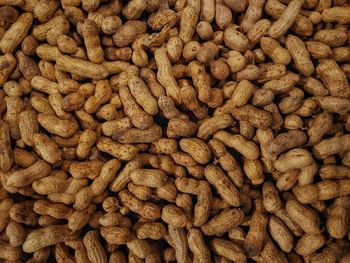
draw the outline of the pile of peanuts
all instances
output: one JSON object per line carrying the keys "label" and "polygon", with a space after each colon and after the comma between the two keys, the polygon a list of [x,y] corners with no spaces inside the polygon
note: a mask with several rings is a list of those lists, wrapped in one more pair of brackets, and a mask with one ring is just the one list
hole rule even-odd
{"label": "pile of peanuts", "polygon": [[0,0],[0,262],[57,263],[189,262],[202,263],[250,262],[273,263],[350,263],[350,86],[350,1],[343,0]]}

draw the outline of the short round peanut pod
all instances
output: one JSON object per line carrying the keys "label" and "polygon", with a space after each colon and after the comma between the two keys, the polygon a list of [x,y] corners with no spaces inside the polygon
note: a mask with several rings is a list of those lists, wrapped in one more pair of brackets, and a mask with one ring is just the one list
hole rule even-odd
{"label": "short round peanut pod", "polygon": [[105,18],[104,17],[101,28],[102,32],[109,35],[114,34],[117,30],[122,24],[122,23],[121,19],[117,16],[110,16]]}
{"label": "short round peanut pod", "polygon": [[212,36],[213,34],[213,30],[211,24],[206,21],[202,21],[198,23],[196,27],[196,31],[200,38],[204,40],[205,41],[209,40]]}

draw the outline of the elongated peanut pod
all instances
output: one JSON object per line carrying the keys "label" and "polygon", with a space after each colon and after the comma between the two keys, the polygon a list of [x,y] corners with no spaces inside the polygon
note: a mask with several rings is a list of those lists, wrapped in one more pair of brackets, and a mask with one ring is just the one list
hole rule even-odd
{"label": "elongated peanut pod", "polygon": [[225,201],[233,206],[239,206],[241,203],[240,197],[238,192],[236,188],[233,184],[220,168],[214,165],[209,165],[205,168],[204,175],[205,177],[209,182],[211,184],[216,188],[220,195]]}
{"label": "elongated peanut pod", "polygon": [[157,78],[161,85],[165,88],[167,95],[168,95],[173,98],[176,104],[180,104],[181,100],[180,93],[180,89],[176,81],[171,72],[171,66],[170,61],[168,57],[167,52],[165,48],[159,48],[155,53],[155,60],[157,64],[158,70],[157,74]]}
{"label": "elongated peanut pod", "polygon": [[0,41],[0,47],[3,54],[9,53],[13,53],[13,52],[26,36],[27,35],[30,28],[34,19],[34,15],[31,13],[23,13],[17,20],[16,22],[11,25],[11,27],[7,30],[3,36]]}
{"label": "elongated peanut pod", "polygon": [[263,248],[264,242],[265,244],[266,234],[267,236],[266,231],[268,220],[267,214],[262,202],[262,200],[258,199],[254,201],[255,205],[255,210],[252,217],[250,221],[250,226],[249,231],[244,242],[244,246],[249,256],[254,256],[260,254]]}
{"label": "elongated peanut pod", "polygon": [[268,33],[272,38],[276,39],[284,35],[293,24],[300,10],[303,3],[303,1],[299,0],[292,0],[288,5],[287,7],[281,15],[281,16],[270,28],[268,32]]}
{"label": "elongated peanut pod", "polygon": [[179,36],[184,43],[189,43],[187,42],[191,41],[193,35],[195,31],[196,25],[199,18],[201,4],[199,0],[191,0],[185,8],[182,13],[180,23]]}
{"label": "elongated peanut pod", "polygon": [[292,57],[296,67],[299,71],[301,73],[305,75],[306,76],[311,76],[315,69],[308,50],[307,49],[303,41],[299,38],[297,36],[289,35],[286,40],[286,47],[289,51]]}
{"label": "elongated peanut pod", "polygon": [[103,79],[107,77],[109,73],[107,69],[104,66],[100,65],[87,61],[86,61],[68,56],[61,56],[56,59],[56,64],[57,68],[63,71],[78,75],[84,77],[95,79]]}
{"label": "elongated peanut pod", "polygon": [[57,243],[62,242],[66,239],[69,233],[69,230],[68,225],[52,225],[54,226],[50,226],[43,228],[35,230],[29,234],[26,238],[25,242],[23,244],[23,251],[27,253],[32,253],[42,248],[57,244]]}
{"label": "elongated peanut pod", "polygon": [[197,134],[198,137],[204,140],[206,140],[217,131],[224,129],[231,125],[233,122],[232,116],[228,115],[218,115],[204,121],[202,123],[199,127]]}
{"label": "elongated peanut pod", "polygon": [[210,23],[214,20],[215,12],[215,0],[204,0],[203,2],[202,0],[201,7],[200,20],[206,21]]}
{"label": "elongated peanut pod", "polygon": [[177,262],[182,263],[186,263],[188,259],[188,244],[185,231],[184,228],[180,228],[169,225],[168,228],[169,234],[173,241],[174,242],[175,254]]}
{"label": "elongated peanut pod", "polygon": [[214,138],[219,140],[223,142],[226,146],[233,148],[239,152],[245,157],[248,159],[254,160],[258,158],[260,153],[258,148],[253,142],[246,140],[243,136],[239,135],[238,134],[234,135],[225,131],[220,131],[215,134],[214,133]]}
{"label": "elongated peanut pod", "polygon": [[8,172],[11,168],[14,162],[14,157],[11,145],[10,137],[10,133],[8,125],[5,121],[0,120],[0,144],[1,144],[3,148],[0,152],[0,171],[4,172]]}
{"label": "elongated peanut pod", "polygon": [[209,263],[211,261],[210,258],[210,252],[205,243],[202,232],[198,229],[194,228],[191,228],[188,233],[188,242],[189,248],[192,252],[193,253],[195,258],[201,262],[205,263]]}

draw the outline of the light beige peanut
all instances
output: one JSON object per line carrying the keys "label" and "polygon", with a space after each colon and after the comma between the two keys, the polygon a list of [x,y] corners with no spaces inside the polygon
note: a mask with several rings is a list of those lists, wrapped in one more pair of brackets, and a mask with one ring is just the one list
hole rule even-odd
{"label": "light beige peanut", "polygon": [[[215,216],[210,219],[203,225],[201,227],[202,232],[206,235],[211,236],[221,234],[227,231],[233,227],[240,225],[243,222],[244,218],[244,214],[242,210],[240,209],[232,208],[234,209],[228,209],[223,211],[219,214]],[[230,220],[227,219],[230,218]]]}
{"label": "light beige peanut", "polygon": [[[292,31],[299,35],[304,36],[311,36],[313,33],[313,24],[311,20],[307,17],[303,15],[302,16],[302,12],[298,12],[301,14],[297,14],[294,25],[291,27]],[[268,0],[266,3],[265,8],[265,12],[276,19],[280,18],[282,14],[285,10],[286,6],[281,2],[274,0]]]}
{"label": "light beige peanut", "polygon": [[325,239],[323,235],[321,234],[315,233],[317,234],[304,234],[298,241],[295,248],[296,253],[303,256],[308,256],[310,255],[320,248],[325,244]]}
{"label": "light beige peanut", "polygon": [[250,181],[252,185],[258,185],[263,183],[265,179],[265,177],[263,173],[263,166],[260,160],[256,159],[256,160],[245,159],[243,163],[243,169],[246,175]]}
{"label": "light beige peanut", "polygon": [[243,120],[248,122],[253,126],[259,128],[265,129],[269,127],[270,126],[272,122],[272,118],[269,112],[264,110],[259,109],[251,105],[244,105],[244,106],[237,108],[232,109],[231,113],[233,117],[239,120]]}
{"label": "light beige peanut", "polygon": [[118,196],[120,201],[128,208],[132,211],[139,214],[143,217],[147,219],[156,219],[160,217],[161,217],[161,208],[157,205],[149,202],[145,202],[141,201],[134,196],[127,190],[124,190],[120,192],[119,191]]}
{"label": "light beige peanut", "polygon": [[[331,155],[339,153],[347,150],[349,146],[348,143],[350,137],[346,136],[348,135],[342,135],[344,136],[334,137],[327,139],[321,140],[321,141],[313,146],[315,154],[318,158],[322,158],[323,159]],[[327,145],[327,148],[324,146]]]}
{"label": "light beige peanut", "polygon": [[266,147],[267,152],[268,152],[273,155],[278,155],[283,152],[290,149],[295,148],[302,145],[306,142],[307,138],[306,134],[303,131],[299,130],[291,130],[286,133],[282,133],[280,134],[268,143]]}
{"label": "light beige peanut", "polygon": [[0,142],[2,146],[3,144],[3,151],[1,151],[0,156],[0,170],[3,172],[8,172],[11,168],[13,164],[14,160],[14,157],[11,145],[10,138],[10,133],[8,125],[6,122],[1,120],[0,123]]}
{"label": "light beige peanut", "polygon": [[252,26],[261,18],[264,4],[265,4],[265,1],[263,0],[254,0],[252,1],[243,1],[249,3],[244,17],[240,25],[241,25],[243,29],[247,32],[251,27]]}
{"label": "light beige peanut", "polygon": [[336,22],[340,24],[347,24],[349,21],[349,12],[350,12],[348,7],[334,7],[332,8],[328,8],[323,10],[322,15],[322,20],[325,22]]}
{"label": "light beige peanut", "polygon": [[73,116],[69,119],[65,120],[60,119],[56,116],[45,113],[40,113],[38,116],[38,123],[48,131],[54,134],[58,135],[62,137],[69,137],[73,135],[76,131],[78,129],[78,125],[76,121]]}
{"label": "light beige peanut", "polygon": [[262,251],[264,243],[266,236],[266,230],[268,222],[268,217],[267,217],[265,208],[264,208],[262,200],[258,199],[254,201],[255,206],[255,210],[250,221],[250,227],[244,242],[244,246],[249,256],[253,256],[257,255]]}
{"label": "light beige peanut", "polygon": [[271,80],[269,81],[264,84],[264,88],[268,88],[269,89],[275,93],[281,93],[290,91],[293,86],[300,80],[300,77],[294,73],[288,72],[288,73],[281,77],[282,78]]}
{"label": "light beige peanut", "polygon": [[158,240],[162,238],[165,234],[166,233],[166,229],[164,225],[160,223],[156,222],[151,222],[149,223],[145,223],[140,226],[136,231],[136,234],[139,239],[144,239],[149,238],[154,240]]}
{"label": "light beige peanut", "polygon": [[130,172],[135,169],[137,169],[141,167],[141,161],[138,159],[136,158],[128,162],[118,175],[111,183],[109,187],[110,190],[114,192],[118,192],[122,190],[122,189],[126,187],[127,183],[129,183],[131,179],[130,178]]}
{"label": "light beige peanut", "polygon": [[223,0],[217,0],[215,4],[215,21],[216,23],[219,27],[221,29],[225,28],[232,20],[232,13],[230,9],[225,3]]}
{"label": "light beige peanut", "polygon": [[228,57],[226,61],[227,65],[229,66],[232,73],[235,73],[240,71],[245,67],[247,62],[245,57],[238,51],[234,50],[232,50],[227,53]]}
{"label": "light beige peanut", "polygon": [[32,165],[25,169],[20,170],[10,173],[7,183],[9,185],[17,187],[23,187],[29,185],[35,181],[44,177],[48,175],[51,171],[51,166],[46,162],[42,160],[39,160]]}
{"label": "light beige peanut", "polygon": [[272,215],[269,219],[268,228],[272,238],[277,242],[279,246],[284,252],[288,253],[292,250],[293,246],[293,236],[289,231],[288,229],[280,219],[276,216]]}
{"label": "light beige peanut", "polygon": [[167,205],[163,207],[161,216],[162,220],[168,224],[169,226],[178,227],[180,228],[185,226],[188,220],[186,213],[180,208],[174,205]]}
{"label": "light beige peanut", "polygon": [[296,67],[299,71],[300,72],[306,76],[310,76],[314,71],[314,67],[312,61],[311,61],[309,53],[304,44],[302,40],[296,36],[290,35],[289,35],[286,40],[286,47],[289,51],[292,57]]}
{"label": "light beige peanut", "polygon": [[[286,153],[281,155],[278,159],[274,161],[274,164],[275,168],[281,172],[285,172],[289,171],[293,169],[298,169],[303,168],[311,164],[313,160],[311,154],[307,151],[303,149],[299,148],[296,148],[291,150]],[[288,160],[288,162],[285,161]]]}
{"label": "light beige peanut", "polygon": [[119,94],[124,107],[124,110],[127,116],[128,116],[135,127],[142,129],[146,129],[147,128],[151,125],[153,121],[151,116],[142,110],[140,106],[137,104],[135,99],[133,98],[129,88],[127,87],[121,87],[119,91]]}
{"label": "light beige peanut", "polygon": [[10,198],[5,198],[0,201],[0,210],[2,214],[2,217],[0,221],[0,229],[1,231],[5,230],[6,226],[9,222],[10,216],[10,210],[13,205],[14,205],[14,201]]}
{"label": "light beige peanut", "polygon": [[163,186],[167,178],[167,177],[163,171],[155,169],[138,169],[130,172],[130,179],[136,184],[149,187],[153,187],[154,188]]}
{"label": "light beige peanut", "polygon": [[108,81],[109,80],[101,80],[96,83],[96,85],[95,92],[93,96],[89,97],[85,102],[84,106],[84,110],[88,113],[93,113],[97,111],[100,106],[110,100],[110,99],[112,95],[112,90]]}
{"label": "light beige peanut", "polygon": [[216,139],[213,139],[208,142],[208,144],[211,149],[213,153],[218,159],[221,166],[227,173],[227,174],[235,185],[240,188],[243,184],[243,172],[241,168],[236,160],[226,149],[223,143]]}
{"label": "light beige peanut", "polygon": [[3,66],[4,65],[1,69],[0,74],[0,84],[3,85],[7,80],[10,75],[14,69],[17,63],[15,58],[11,53],[7,53],[0,57],[0,62]]}
{"label": "light beige peanut", "polygon": [[101,244],[99,239],[99,235],[97,231],[88,231],[90,232],[86,233],[83,239],[83,242],[87,252],[87,255],[90,261],[95,262],[107,263],[107,256],[105,251]]}
{"label": "light beige peanut", "polygon": [[187,262],[188,258],[188,245],[186,235],[184,228],[180,228],[169,225],[168,229],[169,235],[173,241],[174,243],[176,261],[180,263],[183,263]]}
{"label": "light beige peanut", "polygon": [[265,245],[261,253],[261,256],[263,260],[271,261],[272,260],[277,262],[284,263],[288,262],[286,258],[284,253],[281,253],[281,251],[277,249],[277,248],[269,237],[268,237]]}
{"label": "light beige peanut", "polygon": [[212,90],[208,82],[208,77],[209,77],[206,73],[204,65],[200,63],[197,61],[191,61],[187,68],[188,75],[192,77],[192,80],[197,92],[198,96],[198,100],[208,104],[210,103],[210,97],[212,93]]}
{"label": "light beige peanut", "polygon": [[213,30],[209,22],[205,21],[201,21],[197,24],[196,29],[196,31],[199,36],[204,40],[209,40],[211,37],[213,33]]}
{"label": "light beige peanut", "polygon": [[268,212],[273,213],[284,222],[284,223],[295,236],[300,236],[303,232],[303,231],[298,224],[295,223],[287,213],[287,212],[282,206],[282,201],[279,196],[277,188],[270,182],[265,182],[263,186],[263,204],[265,208]]}
{"label": "light beige peanut", "polygon": [[245,262],[246,258],[244,251],[240,246],[234,243],[227,240],[216,238],[211,241],[211,247],[212,245],[214,251],[219,255],[223,256],[228,259],[232,261],[241,261]]}
{"label": "light beige peanut", "polygon": [[224,32],[224,39],[225,45],[231,49],[241,52],[242,52],[248,49],[249,44],[249,40],[247,39],[245,35],[240,32],[232,26],[228,26]]}
{"label": "light beige peanut", "polygon": [[56,174],[55,172],[47,176],[42,178],[32,183],[33,190],[40,194],[47,194],[63,192],[68,186],[69,182],[67,178],[66,174],[57,172]]}
{"label": "light beige peanut", "polygon": [[206,0],[201,3],[200,18],[200,20],[205,21],[209,23],[210,23],[214,20],[215,14],[215,1],[211,0]]}
{"label": "light beige peanut", "polygon": [[173,99],[169,96],[160,95],[158,99],[158,106],[165,118],[169,119],[178,118],[183,118],[184,116],[184,115],[180,113],[180,112],[176,107]]}
{"label": "light beige peanut", "polygon": [[62,242],[66,239],[69,234],[69,230],[67,225],[52,225],[54,226],[49,226],[41,229],[35,230],[29,234],[26,238],[24,243],[23,244],[23,251],[27,252],[28,253],[32,253],[42,248]]}
{"label": "light beige peanut", "polygon": [[318,233],[320,228],[319,224],[319,219],[315,212],[312,209],[305,206],[295,200],[289,200],[286,204],[286,209],[288,214],[291,218],[294,221],[302,228],[304,232],[309,234]]}
{"label": "light beige peanut", "polygon": [[79,143],[77,146],[76,153],[78,158],[83,159],[85,159],[90,153],[91,148],[94,144],[96,140],[96,133],[93,131],[88,129],[84,131],[80,137],[79,142]]}
{"label": "light beige peanut", "polygon": [[136,143],[151,143],[156,141],[160,139],[162,134],[162,132],[161,127],[155,124],[152,125],[146,129],[142,129],[134,128],[126,129],[122,131],[117,132],[111,137],[115,140],[116,140],[121,143],[125,143],[129,144]]}
{"label": "light beige peanut", "polygon": [[19,165],[19,166],[24,168],[28,167],[33,164],[36,160],[36,158],[35,154],[32,153],[21,149],[19,148],[15,148],[13,152],[14,156],[14,160],[15,164]]}
{"label": "light beige peanut", "polygon": [[348,100],[346,99],[330,96],[326,96],[324,97],[314,97],[314,99],[319,105],[322,109],[331,113],[338,113],[343,115],[350,111],[350,105]]}
{"label": "light beige peanut", "polygon": [[210,206],[212,195],[210,187],[208,183],[204,181],[199,181],[195,179],[189,178],[176,178],[175,185],[178,190],[185,193],[193,194],[197,195],[197,202],[194,207],[193,224],[196,226],[200,226],[204,224],[208,219],[210,210]]}
{"label": "light beige peanut", "polygon": [[214,58],[217,54],[219,50],[219,47],[214,43],[210,41],[209,41],[202,44],[196,53],[196,57],[199,62],[203,64],[205,64],[214,59]]}
{"label": "light beige peanut", "polygon": [[31,13],[23,13],[11,26],[5,33],[2,38],[0,42],[0,47],[2,51],[4,54],[8,53],[12,53],[16,48],[26,36],[33,22],[34,18],[33,14]]}
{"label": "light beige peanut", "polygon": [[242,12],[246,9],[247,5],[247,1],[228,0],[224,0],[225,3],[230,7],[232,11],[237,12]]}
{"label": "light beige peanut", "polygon": [[181,102],[180,93],[179,95],[180,89],[177,84],[175,79],[172,75],[171,72],[171,66],[170,61],[166,52],[166,49],[161,49],[156,50],[155,56],[155,60],[159,69],[157,73],[157,78],[160,84],[165,88],[167,95],[169,95],[173,99],[176,104],[179,104]]}
{"label": "light beige peanut", "polygon": [[205,177],[209,182],[211,184],[216,188],[220,195],[225,201],[233,206],[239,206],[241,202],[239,194],[236,188],[225,175],[222,170],[218,167],[213,165],[209,165],[205,168],[204,175]]}
{"label": "light beige peanut", "polygon": [[203,235],[199,229],[193,228],[189,230],[188,235],[188,242],[189,248],[194,254],[195,260],[199,260],[202,262],[210,262],[210,252],[205,243],[204,238],[203,240]]}
{"label": "light beige peanut", "polygon": [[177,141],[173,139],[170,139],[162,138],[157,141],[152,143],[150,150],[151,153],[166,154],[171,154],[176,152],[177,150]]}
{"label": "light beige peanut", "polygon": [[[241,80],[238,84],[234,91],[233,90],[232,96],[230,100],[230,104],[233,106],[239,107],[243,106],[248,103],[248,102],[252,95],[254,90],[254,86],[253,85],[250,81],[246,80]],[[231,103],[232,101],[232,105]]]}
{"label": "light beige peanut", "polygon": [[22,100],[18,97],[8,97],[6,100],[6,106],[7,110],[6,115],[4,119],[8,124],[10,133],[10,137],[14,138],[15,139],[19,139],[20,137],[19,120],[20,113],[24,110],[24,101]]}
{"label": "light beige peanut", "polygon": [[311,256],[311,262],[314,263],[318,261],[323,261],[330,262],[336,260],[337,260],[342,252],[341,251],[344,244],[343,240],[335,240],[335,241],[328,243],[324,249],[319,253],[315,253],[315,254]]}
{"label": "light beige peanut", "polygon": [[314,41],[306,41],[305,44],[312,57],[318,59],[325,59],[330,57],[333,55],[330,47],[327,45],[323,43]]}
{"label": "light beige peanut", "polygon": [[20,260],[22,252],[22,251],[21,247],[14,247],[7,243],[3,241],[0,241],[0,246],[1,250],[0,254],[0,258],[4,260],[11,261],[16,261]]}
{"label": "light beige peanut", "polygon": [[116,159],[112,159],[105,164],[104,165],[101,170],[100,176],[94,180],[92,184],[88,187],[86,187],[82,189],[77,193],[75,202],[74,207],[77,209],[81,210],[88,207],[93,197],[100,195],[107,187],[108,185],[113,179],[120,166],[120,162]]}
{"label": "light beige peanut", "polygon": [[189,153],[197,162],[201,164],[205,164],[209,162],[211,155],[210,149],[209,148],[202,140],[195,138],[185,138],[181,140],[179,144],[181,149],[185,152]]}
{"label": "light beige peanut", "polygon": [[199,18],[201,5],[200,6],[200,1],[196,0],[191,0],[185,8],[181,17],[180,24],[179,32],[179,36],[184,43],[188,43],[191,39],[195,31],[195,25],[196,25]]}
{"label": "light beige peanut", "polygon": [[335,238],[340,238],[338,239],[345,237],[349,227],[347,225],[347,221],[349,217],[348,209],[349,205],[349,200],[350,200],[348,196],[343,196],[345,197],[339,197],[335,199],[333,204],[332,205],[328,210],[328,218],[326,224],[327,229],[330,235]]}
{"label": "light beige peanut", "polygon": [[39,200],[34,203],[33,210],[36,213],[40,215],[48,215],[56,219],[69,219],[69,218],[72,214],[74,210],[71,208],[63,204],[48,202],[50,201]]}
{"label": "light beige peanut", "polygon": [[43,134],[37,133],[33,135],[33,145],[35,150],[41,158],[49,163],[54,164],[59,162],[62,158],[62,154],[56,143],[47,136]]}
{"label": "light beige peanut", "polygon": [[300,185],[296,185],[293,189],[296,197],[301,203],[308,204],[318,200],[327,200],[342,196],[346,196],[348,191],[349,191],[348,187],[349,181],[347,178],[342,180],[338,180],[332,181],[328,180],[324,180],[315,184]]}
{"label": "light beige peanut", "polygon": [[281,16],[270,28],[268,32],[268,33],[271,37],[275,39],[280,37],[288,31],[288,30],[293,24],[297,16],[302,5],[303,1],[296,0],[292,0],[288,5],[281,15]]}
{"label": "light beige peanut", "polygon": [[218,131],[226,128],[232,124],[233,122],[232,118],[228,115],[217,115],[219,116],[215,116],[212,118],[204,120],[200,126],[199,126],[197,134],[198,137],[204,140],[206,140],[212,135]]}
{"label": "light beige peanut", "polygon": [[108,70],[103,66],[86,61],[80,59],[74,58],[64,55],[65,56],[61,56],[56,59],[56,63],[57,68],[63,71],[79,75],[84,77],[96,79],[102,79],[108,76]]}
{"label": "light beige peanut", "polygon": [[250,41],[252,46],[256,44],[260,39],[260,44],[262,38],[267,32],[271,25],[271,23],[269,20],[265,19],[261,19],[258,21],[248,30],[247,35],[248,40]]}
{"label": "light beige peanut", "polygon": [[281,64],[261,64],[263,65],[259,65],[260,73],[259,78],[257,81],[260,83],[265,83],[271,80],[275,80],[280,78],[286,75],[287,71],[285,65]]}
{"label": "light beige peanut", "polygon": [[346,98],[349,96],[350,92],[349,85],[344,73],[340,68],[338,64],[333,60],[324,60],[319,63],[319,64],[316,69],[317,73],[320,77],[323,83],[329,91],[332,96],[340,97],[342,98]]}
{"label": "light beige peanut", "polygon": [[350,174],[349,173],[350,171],[348,167],[344,166],[340,166],[328,164],[326,164],[322,166],[321,167],[319,170],[320,177],[323,179],[344,179],[348,178]]}
{"label": "light beige peanut", "polygon": [[151,253],[151,247],[147,240],[139,239],[135,238],[127,243],[127,245],[128,249],[134,253],[138,258],[147,258]]}
{"label": "light beige peanut", "polygon": [[266,37],[262,37],[260,40],[260,44],[262,49],[264,53],[268,56],[277,64],[281,64],[288,65],[291,61],[291,55],[288,50],[282,47],[277,41],[272,38]]}
{"label": "light beige peanut", "polygon": [[151,115],[154,115],[158,113],[158,107],[156,99],[154,98],[146,86],[144,82],[140,78],[135,76],[129,79],[128,84],[131,93],[136,100],[137,102],[145,111],[146,112]]}
{"label": "light beige peanut", "polygon": [[17,247],[22,245],[25,239],[26,235],[24,227],[20,224],[16,222],[12,221],[11,221],[7,224],[6,229],[6,234],[9,238],[10,239],[9,241],[10,243],[13,247]]}
{"label": "light beige peanut", "polygon": [[[332,48],[342,46],[345,42],[347,38],[347,35],[343,31],[336,29],[322,29],[324,30],[319,30],[314,36],[314,40],[322,43],[327,45]],[[331,41],[332,38],[335,41]]]}
{"label": "light beige peanut", "polygon": [[253,160],[258,158],[260,154],[258,147],[252,142],[247,140],[242,136],[237,134],[236,135],[232,135],[232,134],[225,131],[220,131],[215,134],[214,135],[214,139],[217,139],[221,141],[227,146],[235,149],[248,159],[249,159]]}

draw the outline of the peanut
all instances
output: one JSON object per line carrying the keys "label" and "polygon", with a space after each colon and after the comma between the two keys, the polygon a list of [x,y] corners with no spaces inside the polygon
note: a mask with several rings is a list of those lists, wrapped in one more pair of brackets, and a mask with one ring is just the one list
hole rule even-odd
{"label": "peanut", "polygon": [[349,91],[350,63],[349,34],[350,10],[347,0],[113,0],[0,0],[0,156],[0,261],[9,262],[184,262],[347,262],[349,241],[350,154],[350,100]]}

